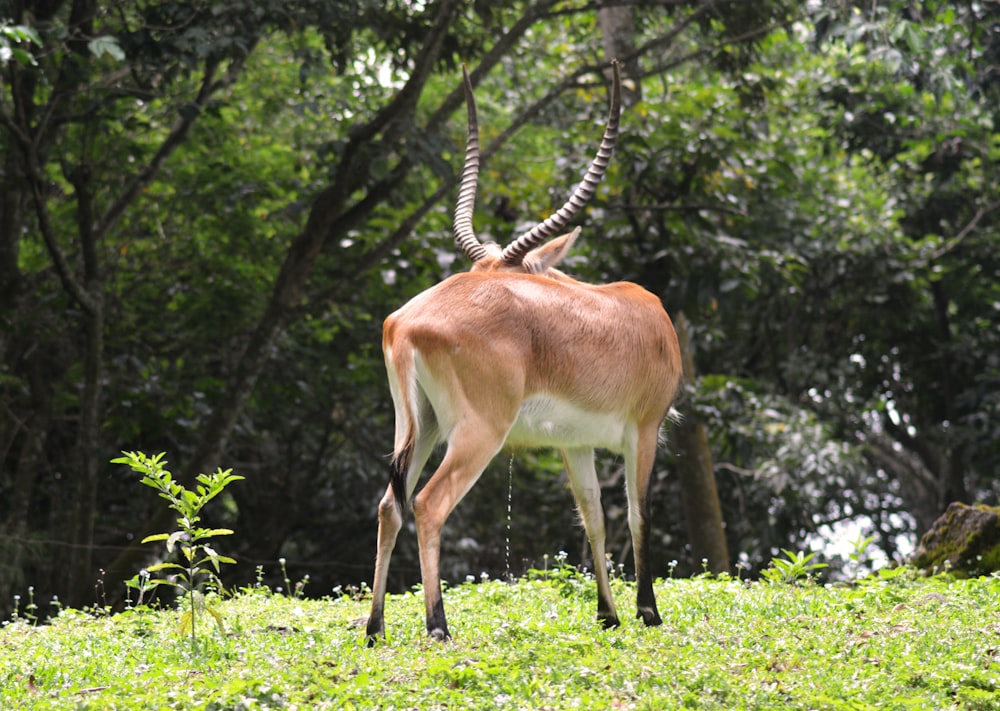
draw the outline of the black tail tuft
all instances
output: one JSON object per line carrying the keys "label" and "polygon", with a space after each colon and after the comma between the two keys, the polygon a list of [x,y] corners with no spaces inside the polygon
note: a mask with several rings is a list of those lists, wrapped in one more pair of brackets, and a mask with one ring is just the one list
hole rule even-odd
{"label": "black tail tuft", "polygon": [[408,503],[406,489],[406,480],[412,453],[412,444],[407,444],[399,453],[394,456],[391,463],[390,482],[395,502],[397,507],[401,514],[404,513]]}

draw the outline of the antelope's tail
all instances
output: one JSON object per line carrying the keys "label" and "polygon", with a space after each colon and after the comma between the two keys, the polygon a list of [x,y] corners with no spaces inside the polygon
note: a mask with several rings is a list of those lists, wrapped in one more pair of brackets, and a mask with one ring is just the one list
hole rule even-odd
{"label": "antelope's tail", "polygon": [[412,455],[412,440],[408,440],[402,449],[394,452],[390,467],[390,483],[393,493],[393,497],[400,514],[404,513],[408,503],[407,498],[407,475]]}
{"label": "antelope's tail", "polygon": [[415,443],[418,437],[419,417],[419,390],[416,378],[413,346],[406,342],[396,342],[392,348],[384,348],[386,365],[395,414],[395,433],[394,448],[390,469],[390,483],[396,505],[402,515],[408,506],[409,479]]}

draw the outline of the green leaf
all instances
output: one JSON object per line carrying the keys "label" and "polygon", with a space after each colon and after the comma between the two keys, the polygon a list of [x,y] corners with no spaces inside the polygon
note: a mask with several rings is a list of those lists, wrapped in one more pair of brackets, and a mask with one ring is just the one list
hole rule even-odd
{"label": "green leaf", "polygon": [[234,530],[221,528],[219,529],[209,529],[204,531],[203,537],[210,537],[222,535],[230,535],[234,534]]}
{"label": "green leaf", "polygon": [[40,36],[34,28],[26,25],[15,25],[7,26],[0,24],[0,36],[4,36],[17,42],[29,41],[37,45],[42,46],[43,44]]}
{"label": "green leaf", "polygon": [[167,540],[166,545],[168,552],[173,552],[175,546],[178,541],[182,540],[183,536],[186,535],[184,531],[179,530],[172,533],[168,536]]}
{"label": "green leaf", "polygon": [[165,570],[177,570],[184,571],[187,569],[176,563],[166,562],[150,565],[146,569],[149,573]]}
{"label": "green leaf", "polygon": [[149,590],[163,585],[176,588],[180,590],[185,590],[185,586],[178,582],[162,578],[149,578],[144,583],[137,580],[139,576],[135,576],[134,578],[126,582],[127,586],[137,589]]}
{"label": "green leaf", "polygon": [[125,53],[121,48],[114,37],[106,35],[93,38],[88,44],[88,48],[93,56],[99,58],[106,54],[120,62],[124,61],[126,57]]}
{"label": "green leaf", "polygon": [[170,537],[171,534],[165,533],[158,534],[153,534],[146,537],[140,543],[144,544],[157,541],[166,540]]}
{"label": "green leaf", "polygon": [[208,613],[212,615],[216,622],[218,627],[219,631],[224,634],[225,633],[225,629],[223,621],[223,617],[219,611],[213,606],[206,605],[205,609]]}
{"label": "green leaf", "polygon": [[903,34],[911,52],[915,53],[923,51],[925,46],[925,37],[923,31],[917,23],[909,22],[905,22],[905,30]]}
{"label": "green leaf", "polygon": [[198,564],[199,566],[206,562],[210,562],[215,570],[216,574],[220,572],[218,554],[211,548],[205,545],[204,550],[206,555]]}
{"label": "green leaf", "polygon": [[193,631],[193,615],[189,609],[182,614],[179,626],[179,635],[184,636]]}

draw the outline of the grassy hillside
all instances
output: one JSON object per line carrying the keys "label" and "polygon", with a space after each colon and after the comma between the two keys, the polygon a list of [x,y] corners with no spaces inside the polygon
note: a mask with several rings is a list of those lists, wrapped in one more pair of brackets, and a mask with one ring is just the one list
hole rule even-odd
{"label": "grassy hillside", "polygon": [[424,638],[422,598],[418,593],[390,596],[387,606],[387,641],[373,649],[364,648],[357,619],[367,613],[367,602],[350,596],[308,602],[252,588],[214,604],[225,620],[225,634],[220,633],[211,615],[202,615],[196,652],[178,630],[180,611],[137,609],[108,617],[66,609],[47,625],[35,625],[22,616],[0,629],[0,709],[249,709],[253,708],[510,709],[755,709],[1000,709],[1000,579],[988,578],[959,581],[947,577],[919,578],[907,570],[885,572],[849,586],[795,585],[708,578],[662,581],[656,586],[664,626],[647,630],[631,617],[634,590],[627,582],[615,581],[623,628],[606,632],[596,627],[594,585],[587,577],[562,568],[543,579],[465,584],[445,591],[445,602],[456,639],[443,645]]}

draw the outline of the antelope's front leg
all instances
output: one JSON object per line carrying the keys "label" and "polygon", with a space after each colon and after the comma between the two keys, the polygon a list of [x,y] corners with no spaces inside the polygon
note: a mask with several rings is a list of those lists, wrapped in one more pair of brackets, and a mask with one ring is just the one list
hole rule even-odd
{"label": "antelope's front leg", "polygon": [[598,591],[598,606],[597,617],[605,628],[618,627],[619,621],[610,588],[605,550],[605,524],[600,492],[600,487],[594,463],[594,450],[590,448],[575,448],[562,451],[565,466],[569,474],[571,486],[591,548]]}
{"label": "antelope's front leg", "polygon": [[417,529],[421,573],[426,612],[426,627],[428,635],[440,641],[445,641],[451,639],[444,610],[439,571],[440,559],[440,533],[444,520],[438,521],[433,501],[428,501],[422,492],[414,499],[413,508]]}

